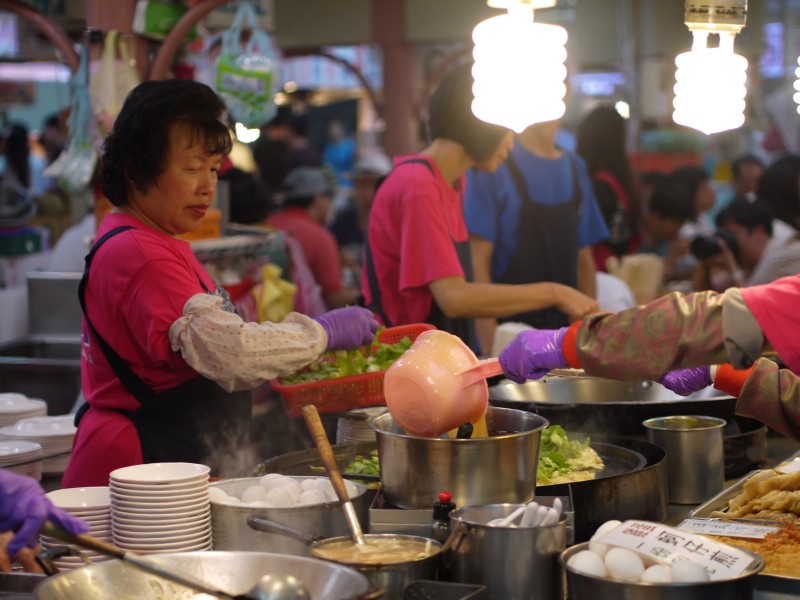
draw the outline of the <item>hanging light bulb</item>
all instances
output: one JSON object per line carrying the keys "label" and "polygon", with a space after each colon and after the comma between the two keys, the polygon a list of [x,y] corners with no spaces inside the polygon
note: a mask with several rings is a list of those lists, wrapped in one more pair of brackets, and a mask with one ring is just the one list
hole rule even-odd
{"label": "hanging light bulb", "polygon": [[794,88],[796,92],[793,97],[794,101],[798,104],[797,111],[800,115],[800,56],[798,59],[798,67],[795,71],[795,75],[797,78],[794,84]]}
{"label": "hanging light bulb", "polygon": [[[675,59],[677,65],[673,119],[676,123],[694,128],[707,134],[738,128],[744,123],[747,60],[733,51],[735,35],[745,26],[747,0],[719,0],[697,4],[686,1],[685,21],[693,35],[692,52],[682,53]],[[708,48],[709,33],[719,33],[719,48]]]}
{"label": "hanging light bulb", "polygon": [[534,22],[534,9],[556,5],[554,0],[489,0],[489,6],[508,9],[508,14],[486,19],[473,29],[474,51],[472,112],[479,119],[520,132],[533,123],[556,120],[565,113],[566,73],[565,69],[567,32],[563,27]]}

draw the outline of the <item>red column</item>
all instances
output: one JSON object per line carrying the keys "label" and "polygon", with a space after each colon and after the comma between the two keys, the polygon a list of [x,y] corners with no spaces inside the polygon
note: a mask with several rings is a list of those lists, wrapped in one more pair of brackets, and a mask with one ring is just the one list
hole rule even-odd
{"label": "red column", "polygon": [[371,0],[373,40],[382,47],[383,55],[383,91],[385,128],[383,145],[389,155],[407,154],[419,150],[418,132],[418,116],[414,108],[414,101],[417,92],[416,59],[414,44],[407,42],[405,28],[405,0]]}

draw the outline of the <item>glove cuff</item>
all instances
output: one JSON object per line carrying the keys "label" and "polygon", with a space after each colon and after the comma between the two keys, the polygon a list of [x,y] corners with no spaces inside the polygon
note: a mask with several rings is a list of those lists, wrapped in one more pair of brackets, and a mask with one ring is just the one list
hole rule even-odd
{"label": "glove cuff", "polygon": [[583,368],[577,353],[577,347],[576,343],[578,331],[581,325],[581,321],[577,321],[568,328],[562,329],[563,335],[561,346],[563,356],[568,367],[578,369]]}
{"label": "glove cuff", "polygon": [[714,388],[729,394],[734,397],[738,397],[745,382],[753,370],[754,366],[744,370],[735,370],[730,363],[720,364],[714,377]]}

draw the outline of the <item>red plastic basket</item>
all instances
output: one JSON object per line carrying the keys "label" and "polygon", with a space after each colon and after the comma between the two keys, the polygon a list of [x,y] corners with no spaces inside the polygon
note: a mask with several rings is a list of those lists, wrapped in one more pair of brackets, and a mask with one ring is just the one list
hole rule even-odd
{"label": "red plastic basket", "polygon": [[[385,371],[380,371],[326,380],[291,385],[281,384],[278,379],[270,380],[271,388],[282,395],[289,413],[296,417],[301,415],[302,406],[314,404],[319,412],[331,412],[342,411],[365,406],[385,405],[383,386]],[[381,343],[390,344],[397,343],[407,336],[412,342],[424,331],[435,329],[433,325],[421,323],[387,328],[379,333],[378,339]]]}

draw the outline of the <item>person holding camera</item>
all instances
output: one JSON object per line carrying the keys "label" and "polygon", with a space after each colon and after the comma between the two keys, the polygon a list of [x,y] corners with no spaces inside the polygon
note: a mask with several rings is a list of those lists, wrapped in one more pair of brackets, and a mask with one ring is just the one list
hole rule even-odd
{"label": "person holding camera", "polygon": [[775,226],[785,226],[774,220],[768,204],[761,200],[750,201],[743,198],[734,201],[719,213],[716,219],[717,231],[713,236],[698,236],[692,240],[690,250],[700,264],[695,273],[694,289],[722,291],[732,286],[747,287],[767,283],[783,277],[800,273],[800,236],[797,231],[790,235],[774,235]]}

